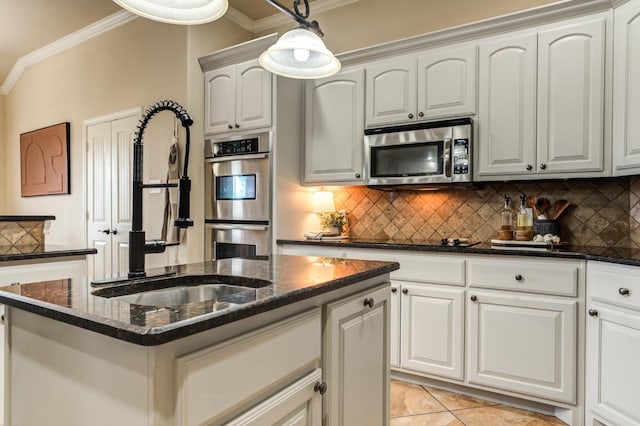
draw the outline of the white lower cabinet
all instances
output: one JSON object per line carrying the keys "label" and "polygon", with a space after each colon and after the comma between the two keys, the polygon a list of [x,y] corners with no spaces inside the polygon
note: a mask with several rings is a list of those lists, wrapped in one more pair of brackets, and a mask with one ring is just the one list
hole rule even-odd
{"label": "white lower cabinet", "polygon": [[450,287],[417,283],[402,283],[401,287],[400,342],[400,368],[441,376],[462,381],[464,377],[464,288]]}
{"label": "white lower cabinet", "polygon": [[640,270],[636,267],[595,263],[589,263],[588,269],[586,343],[586,425],[598,424],[594,421],[607,425],[625,426],[640,425],[640,407],[638,396],[638,385],[640,381],[640,364],[637,359],[640,352]]}
{"label": "white lower cabinet", "polygon": [[576,357],[577,301],[570,299],[563,299],[515,293],[511,294],[481,290],[470,290],[468,304],[468,346],[467,353],[469,382],[567,403],[576,403]]}
{"label": "white lower cabinet", "polygon": [[326,390],[324,405],[325,425],[389,425],[390,419],[389,378],[390,380],[389,351],[390,292],[389,285],[361,293],[345,300],[330,304],[326,308],[326,317],[324,337],[323,367],[325,376]]}

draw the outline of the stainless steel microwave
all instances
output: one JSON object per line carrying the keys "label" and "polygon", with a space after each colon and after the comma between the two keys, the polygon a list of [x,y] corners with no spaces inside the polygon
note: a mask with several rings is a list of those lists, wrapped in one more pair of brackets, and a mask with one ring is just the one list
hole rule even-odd
{"label": "stainless steel microwave", "polygon": [[424,187],[435,185],[453,183],[470,183],[472,178],[473,123],[471,117],[451,120],[378,128],[366,129],[364,138],[365,154],[365,183],[370,186],[391,187],[403,186]]}

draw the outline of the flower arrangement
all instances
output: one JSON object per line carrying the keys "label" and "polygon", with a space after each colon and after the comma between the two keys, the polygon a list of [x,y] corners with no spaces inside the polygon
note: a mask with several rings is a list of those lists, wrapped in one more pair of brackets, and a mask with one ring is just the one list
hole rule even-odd
{"label": "flower arrangement", "polygon": [[335,232],[340,235],[343,233],[344,229],[347,224],[347,216],[345,210],[340,210],[342,211],[335,212],[321,213],[321,224],[324,229],[336,231]]}

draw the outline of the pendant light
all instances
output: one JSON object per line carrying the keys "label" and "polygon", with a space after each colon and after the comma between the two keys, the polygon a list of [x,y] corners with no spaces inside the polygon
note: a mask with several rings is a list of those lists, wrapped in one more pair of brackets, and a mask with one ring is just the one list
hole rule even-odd
{"label": "pendant light", "polygon": [[327,77],[333,75],[339,71],[341,67],[339,60],[326,47],[320,38],[323,34],[317,21],[308,21],[309,11],[308,0],[303,0],[305,8],[305,14],[301,13],[299,9],[300,0],[294,0],[294,12],[274,0],[265,0],[298,22],[300,26],[282,35],[276,43],[260,56],[259,61],[261,66],[272,73],[286,77],[298,79],[313,79]]}
{"label": "pendant light", "polygon": [[131,12],[146,18],[161,22],[173,24],[192,25],[201,24],[213,21],[221,17],[226,13],[228,6],[228,0],[113,0],[113,1]]}

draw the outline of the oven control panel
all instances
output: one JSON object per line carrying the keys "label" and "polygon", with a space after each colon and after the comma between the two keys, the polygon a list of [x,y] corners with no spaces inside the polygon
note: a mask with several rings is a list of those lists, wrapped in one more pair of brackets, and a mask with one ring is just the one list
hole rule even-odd
{"label": "oven control panel", "polygon": [[246,154],[259,153],[258,137],[255,138],[250,138],[230,141],[218,142],[214,143],[214,156],[220,156]]}

